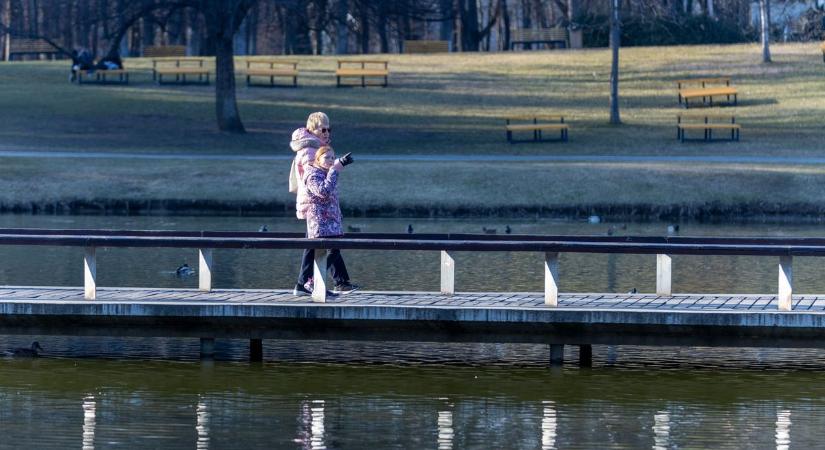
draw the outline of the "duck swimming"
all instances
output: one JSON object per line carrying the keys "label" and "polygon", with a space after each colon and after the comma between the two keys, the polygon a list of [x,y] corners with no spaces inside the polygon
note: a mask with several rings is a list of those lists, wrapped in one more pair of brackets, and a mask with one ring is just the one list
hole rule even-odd
{"label": "duck swimming", "polygon": [[43,351],[43,349],[40,345],[38,341],[34,341],[29,348],[15,348],[10,351],[6,352],[7,356],[20,357],[38,357],[39,355],[38,351]]}
{"label": "duck swimming", "polygon": [[175,275],[179,277],[191,276],[195,274],[195,270],[190,267],[187,263],[185,263],[176,269]]}

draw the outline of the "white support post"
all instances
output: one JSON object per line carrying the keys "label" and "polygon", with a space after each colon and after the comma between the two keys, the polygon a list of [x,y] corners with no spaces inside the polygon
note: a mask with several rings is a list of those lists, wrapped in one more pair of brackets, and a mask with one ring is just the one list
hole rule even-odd
{"label": "white support post", "polygon": [[672,281],[671,258],[669,255],[663,254],[657,254],[656,290],[656,294],[662,296],[672,296]]}
{"label": "white support post", "polygon": [[313,285],[312,298],[314,302],[326,302],[327,282],[326,284],[327,253],[327,249],[315,249],[314,252],[313,275]]}
{"label": "white support post", "polygon": [[441,251],[441,294],[447,295],[451,295],[455,294],[455,262],[452,253],[447,251]]}
{"label": "white support post", "polygon": [[88,300],[96,300],[96,247],[86,247],[84,250],[84,298]]}
{"label": "white support post", "polygon": [[778,275],[778,309],[782,311],[792,311],[793,276],[792,263],[792,256],[780,256]]}
{"label": "white support post", "polygon": [[199,249],[199,269],[198,273],[199,281],[199,290],[208,292],[211,291],[212,287],[213,251],[213,249]]}
{"label": "white support post", "polygon": [[556,307],[558,304],[559,267],[559,252],[546,252],[544,265],[545,269],[545,305]]}

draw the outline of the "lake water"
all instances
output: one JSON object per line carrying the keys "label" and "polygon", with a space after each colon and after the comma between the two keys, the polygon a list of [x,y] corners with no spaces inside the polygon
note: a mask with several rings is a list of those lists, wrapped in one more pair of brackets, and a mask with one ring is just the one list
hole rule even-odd
{"label": "lake water", "polygon": [[[198,339],[84,338],[52,336],[0,336],[0,351],[27,346],[36,338],[46,350],[44,359],[0,358],[0,449],[83,448],[439,448],[599,448],[816,448],[825,436],[825,387],[821,374],[825,366],[825,351],[805,350],[594,346],[594,368],[547,368],[549,347],[541,345],[384,342],[264,341],[264,363],[247,363],[248,341],[217,340],[216,361],[198,361]],[[674,292],[772,293],[776,288],[776,262],[773,258],[674,256]],[[265,222],[270,231],[303,231],[301,222],[290,219],[179,217],[93,217],[0,215],[0,227],[220,230],[254,231]],[[601,292],[654,291],[655,256],[561,255],[561,291],[565,292]],[[99,249],[97,278],[101,286],[196,287],[196,278],[175,278],[174,269],[185,261],[196,267],[197,254],[186,249]],[[346,223],[368,232],[404,232],[411,223],[416,232],[482,232],[482,228],[512,228],[514,233],[605,234],[612,225],[616,235],[665,235],[667,224],[594,224],[545,220],[511,222],[467,220],[350,220]],[[438,252],[346,251],[345,256],[353,279],[367,289],[437,290],[439,281]],[[541,291],[543,277],[542,255],[517,253],[457,254],[457,290],[478,291]],[[0,247],[0,285],[82,286],[82,250],[78,248]],[[300,251],[216,250],[214,283],[217,288],[291,288],[296,274]],[[821,226],[681,224],[680,235],[823,236]],[[820,259],[794,258],[794,278],[798,293],[825,292]],[[575,360],[576,348],[566,347],[566,359]]]}

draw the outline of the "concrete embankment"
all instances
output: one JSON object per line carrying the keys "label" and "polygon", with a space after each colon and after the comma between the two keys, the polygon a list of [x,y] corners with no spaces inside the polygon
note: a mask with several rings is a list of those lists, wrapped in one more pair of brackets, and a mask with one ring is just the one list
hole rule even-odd
{"label": "concrete embankment", "polygon": [[[612,221],[684,220],[710,222],[716,221],[735,222],[799,222],[803,223],[820,222],[825,218],[825,204],[785,204],[760,202],[728,204],[711,202],[695,204],[592,204],[513,206],[500,205],[484,206],[411,205],[407,206],[383,205],[341,205],[346,217],[392,217],[461,218],[484,217],[532,218],[538,217],[559,218],[585,218],[593,214]],[[141,200],[123,199],[84,200],[0,203],[0,213],[76,215],[174,215],[290,217],[294,215],[294,203],[168,199]]]}

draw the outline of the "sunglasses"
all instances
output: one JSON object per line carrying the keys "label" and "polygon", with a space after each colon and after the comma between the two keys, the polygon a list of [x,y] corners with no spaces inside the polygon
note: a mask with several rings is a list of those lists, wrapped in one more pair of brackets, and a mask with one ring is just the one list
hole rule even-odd
{"label": "sunglasses", "polygon": [[332,129],[330,128],[321,128],[320,131],[324,133],[331,133]]}

